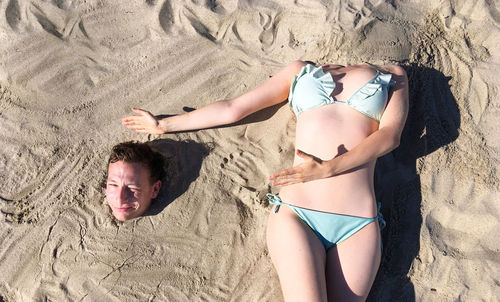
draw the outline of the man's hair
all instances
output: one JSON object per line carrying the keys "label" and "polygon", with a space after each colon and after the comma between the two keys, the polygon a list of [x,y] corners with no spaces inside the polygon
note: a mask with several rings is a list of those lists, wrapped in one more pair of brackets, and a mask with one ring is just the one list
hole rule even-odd
{"label": "man's hair", "polygon": [[144,143],[130,141],[117,144],[113,147],[108,161],[108,165],[119,161],[130,163],[143,163],[149,170],[151,183],[153,183],[164,178],[165,174],[164,167],[164,160],[162,155],[152,149],[148,144]]}

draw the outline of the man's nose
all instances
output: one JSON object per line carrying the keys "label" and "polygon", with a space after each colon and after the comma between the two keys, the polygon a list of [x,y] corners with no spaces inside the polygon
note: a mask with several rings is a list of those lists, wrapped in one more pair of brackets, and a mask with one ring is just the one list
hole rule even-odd
{"label": "man's nose", "polygon": [[118,200],[122,203],[127,202],[128,200],[129,195],[129,191],[127,187],[123,186],[119,189],[118,196]]}

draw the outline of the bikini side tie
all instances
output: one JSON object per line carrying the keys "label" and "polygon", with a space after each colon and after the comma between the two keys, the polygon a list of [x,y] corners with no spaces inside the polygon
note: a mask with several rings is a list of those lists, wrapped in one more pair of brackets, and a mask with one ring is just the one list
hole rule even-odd
{"label": "bikini side tie", "polygon": [[379,223],[380,231],[381,231],[385,228],[386,224],[386,221],[384,219],[382,214],[380,210],[381,206],[381,203],[379,202],[378,201],[377,206],[378,210],[376,211],[378,212],[377,217],[376,217]]}
{"label": "bikini side tie", "polygon": [[279,207],[283,204],[284,204],[281,200],[277,195],[271,193],[267,193],[266,196],[268,199],[269,204],[274,205],[272,204],[276,204],[276,206],[274,210],[272,211],[276,214],[279,209]]}

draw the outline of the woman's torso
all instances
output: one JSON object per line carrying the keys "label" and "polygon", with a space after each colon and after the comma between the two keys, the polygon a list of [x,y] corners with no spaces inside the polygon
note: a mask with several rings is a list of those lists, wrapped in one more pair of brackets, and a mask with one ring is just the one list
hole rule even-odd
{"label": "woman's torso", "polygon": [[[377,121],[342,103],[333,103],[304,111],[297,117],[296,132],[296,148],[324,160],[328,160],[350,150],[371,134],[377,130],[379,125]],[[366,217],[376,217],[376,209],[373,182],[373,177],[375,161],[373,161],[354,169],[332,177],[284,187],[281,189],[280,196],[283,201],[298,206],[322,211]],[[367,65],[346,66],[332,65],[323,65],[323,71],[331,74],[336,85],[332,95],[337,102],[345,102],[362,86],[373,78],[377,74],[377,70]],[[304,162],[302,158],[295,156],[294,166]]]}

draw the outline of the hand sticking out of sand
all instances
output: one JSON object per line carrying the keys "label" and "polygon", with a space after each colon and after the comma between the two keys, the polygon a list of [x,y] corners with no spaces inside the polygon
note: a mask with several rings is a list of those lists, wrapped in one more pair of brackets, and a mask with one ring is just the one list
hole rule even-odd
{"label": "hand sticking out of sand", "polygon": [[324,161],[312,155],[306,153],[300,150],[297,150],[296,154],[305,160],[300,164],[291,168],[278,172],[268,178],[273,181],[272,186],[285,186],[293,184],[306,182],[331,176],[330,169],[329,165],[330,161]]}
{"label": "hand sticking out of sand", "polygon": [[139,133],[156,134],[164,134],[165,132],[161,127],[158,119],[153,115],[149,112],[141,109],[135,108],[131,108],[137,115],[128,116],[122,119],[122,124],[128,128],[134,130]]}

